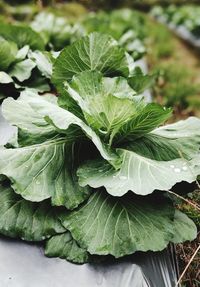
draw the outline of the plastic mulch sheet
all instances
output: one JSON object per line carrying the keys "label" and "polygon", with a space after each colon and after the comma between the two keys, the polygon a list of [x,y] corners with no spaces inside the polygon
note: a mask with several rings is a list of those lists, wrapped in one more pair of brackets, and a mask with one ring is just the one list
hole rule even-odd
{"label": "plastic mulch sheet", "polygon": [[186,27],[182,25],[178,26],[175,25],[171,23],[167,23],[164,17],[156,17],[156,20],[161,23],[165,24],[171,30],[179,37],[185,41],[186,41],[196,48],[200,48],[200,39],[194,36],[190,31],[186,29]]}
{"label": "plastic mulch sheet", "polygon": [[174,287],[176,279],[176,270],[174,261],[172,258],[172,252],[168,250],[162,252],[150,253],[138,253],[123,260],[111,262],[106,262],[99,264],[93,264],[76,265],[61,259],[45,257],[41,247],[18,241],[2,238],[0,238],[0,286],[3,287],[86,287]]}

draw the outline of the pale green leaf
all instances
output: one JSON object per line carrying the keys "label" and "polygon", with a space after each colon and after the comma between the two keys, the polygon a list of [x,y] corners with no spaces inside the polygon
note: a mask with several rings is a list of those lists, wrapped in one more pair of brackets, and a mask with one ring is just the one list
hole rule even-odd
{"label": "pale green leaf", "polygon": [[30,46],[26,45],[19,50],[18,51],[16,55],[16,61],[21,61],[25,59],[29,51],[29,47]]}
{"label": "pale green leaf", "polygon": [[114,196],[122,196],[130,190],[139,195],[146,195],[151,193],[155,190],[168,190],[177,183],[182,181],[191,182],[195,181],[200,172],[200,163],[197,158],[188,161],[184,159],[180,158],[169,161],[159,161],[142,156],[129,150],[121,149],[117,149],[122,159],[122,163],[120,168],[117,172],[108,162],[102,160],[98,161],[97,160],[89,162],[84,165],[78,170],[79,182],[82,187],[88,185],[94,188],[104,186],[108,192]]}
{"label": "pale green leaf", "polygon": [[[37,93],[29,91],[22,92],[20,97],[16,101],[12,98],[8,98],[3,102],[2,107],[2,111],[5,118],[9,123],[20,128],[19,132],[21,136],[19,139],[21,143],[25,144],[31,144],[44,142],[44,141],[57,136],[58,134],[54,126],[48,124],[45,120],[42,115],[41,115],[30,106],[29,102],[29,98],[37,96]],[[52,102],[56,104],[57,98],[53,95],[43,95],[43,100]],[[16,113],[17,110],[20,110],[20,113]]]}
{"label": "pale green leaf", "polygon": [[22,82],[30,78],[32,71],[36,66],[36,62],[35,64],[31,59],[26,59],[22,61],[17,63],[13,66],[9,72],[10,76],[15,78],[19,81]]}
{"label": "pale green leaf", "polygon": [[50,43],[50,45],[53,45],[54,49],[59,50],[60,50],[67,45],[68,45],[74,32],[72,27],[69,23],[66,17],[59,17],[55,14],[44,11],[40,12],[42,13],[37,14],[34,20],[31,24],[31,27],[36,31],[40,33],[40,34],[43,38],[45,42],[46,43]]}
{"label": "pale green leaf", "polygon": [[[143,108],[145,104],[140,96],[135,96],[135,91],[131,89],[127,82],[124,78],[120,77],[110,78],[103,78],[103,74],[96,72],[86,71],[74,76],[70,84],[66,83],[65,85],[68,93],[77,103],[82,110],[86,120],[88,124],[98,131],[98,133],[103,134],[109,137],[109,135],[113,129],[118,128],[123,125],[123,123],[129,120]],[[68,100],[67,96],[62,96],[64,97]]]}
{"label": "pale green leaf", "polygon": [[13,79],[9,76],[10,75],[2,71],[0,71],[0,84],[8,84],[13,82]]}
{"label": "pale green leaf", "polygon": [[46,102],[42,97],[36,96],[35,97],[29,98],[29,103],[33,109],[37,111],[41,115],[50,123],[54,125],[58,130],[58,132],[63,133],[63,132],[68,130],[71,125],[74,125],[80,127],[88,138],[92,141],[99,151],[102,157],[109,161],[113,163],[113,165],[117,164],[118,160],[118,157],[105,145],[102,142],[96,133],[86,124],[79,118],[70,112],[56,105],[49,102]]}
{"label": "pale green leaf", "polygon": [[38,69],[41,71],[42,75],[46,77],[47,78],[51,78],[52,72],[52,61],[51,63],[49,56],[48,58],[48,54],[40,51],[29,52],[29,56],[36,64]]}

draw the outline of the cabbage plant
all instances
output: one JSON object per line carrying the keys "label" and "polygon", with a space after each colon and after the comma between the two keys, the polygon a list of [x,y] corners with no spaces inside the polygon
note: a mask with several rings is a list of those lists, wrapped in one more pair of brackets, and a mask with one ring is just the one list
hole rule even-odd
{"label": "cabbage plant", "polygon": [[20,238],[27,241],[44,242],[45,255],[59,257],[77,263],[83,263],[93,261],[100,256],[110,255],[117,258],[139,251],[161,251],[171,242],[176,243],[194,239],[197,231],[194,222],[177,209],[168,192],[175,184],[182,181],[193,182],[200,173],[200,120],[194,117],[172,124],[163,125],[170,118],[172,110],[153,103],[148,103],[142,93],[146,86],[148,79],[138,74],[131,74],[127,54],[112,37],[97,32],[84,37],[63,49],[53,65],[52,82],[57,90],[59,96],[48,94],[41,96],[32,91],[24,91],[18,99],[8,98],[2,103],[3,114],[9,123],[17,127],[17,134],[0,151],[0,173],[1,177],[0,196],[0,233],[10,237]]}
{"label": "cabbage plant", "polygon": [[29,89],[41,92],[50,91],[49,78],[51,78],[53,57],[50,53],[45,51],[45,46],[43,41],[39,34],[33,31],[29,26],[8,24],[1,22],[0,25],[0,86],[1,90],[0,95],[0,100],[9,96],[17,97],[22,90]]}

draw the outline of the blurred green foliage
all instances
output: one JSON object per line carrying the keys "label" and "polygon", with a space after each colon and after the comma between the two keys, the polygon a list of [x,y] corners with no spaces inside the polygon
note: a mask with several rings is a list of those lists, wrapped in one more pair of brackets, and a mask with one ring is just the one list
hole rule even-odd
{"label": "blurred green foliage", "polygon": [[188,108],[191,104],[190,101],[190,97],[197,95],[200,91],[200,86],[194,84],[191,80],[192,76],[192,72],[188,71],[184,66],[177,66],[173,64],[165,64],[161,65],[156,68],[160,74],[159,80],[157,86],[156,92],[163,100],[163,104],[167,106],[175,106],[180,110]]}

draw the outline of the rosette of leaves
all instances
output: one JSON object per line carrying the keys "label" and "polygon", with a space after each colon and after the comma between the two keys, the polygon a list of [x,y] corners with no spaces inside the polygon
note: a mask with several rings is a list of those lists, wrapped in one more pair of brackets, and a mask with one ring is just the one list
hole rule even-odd
{"label": "rosette of leaves", "polygon": [[14,97],[18,95],[20,90],[28,88],[41,92],[50,90],[48,78],[52,77],[51,76],[53,57],[49,53],[44,51],[44,44],[41,37],[29,27],[25,26],[20,26],[9,24],[1,23],[0,28],[0,75],[1,95],[1,99],[8,96],[12,96]]}
{"label": "rosette of leaves", "polygon": [[64,17],[58,16],[50,12],[42,12],[38,14],[37,14],[35,18],[32,22],[31,25],[32,29],[39,33],[42,37],[47,47],[56,51],[60,50],[67,45],[69,45],[73,40],[78,38],[82,36],[82,30],[79,24],[72,24]]}
{"label": "rosette of leaves", "polygon": [[54,64],[53,82],[60,92],[58,99],[52,95],[40,96],[33,93],[24,93],[16,100],[9,98],[3,101],[3,115],[10,123],[18,128],[17,139],[0,149],[0,171],[2,183],[0,189],[0,232],[5,235],[33,241],[45,241],[45,255],[64,258],[77,263],[92,262],[97,254],[102,256],[111,255],[117,258],[139,251],[162,250],[171,242],[180,242],[193,239],[196,235],[196,226],[187,216],[176,209],[172,201],[167,195],[167,190],[180,181],[192,182],[200,172],[199,156],[200,138],[200,119],[192,118],[171,125],[161,126],[171,115],[171,111],[156,104],[148,104],[141,94],[142,86],[141,75],[130,77],[126,53],[110,36],[94,33],[81,39],[63,50]]}

